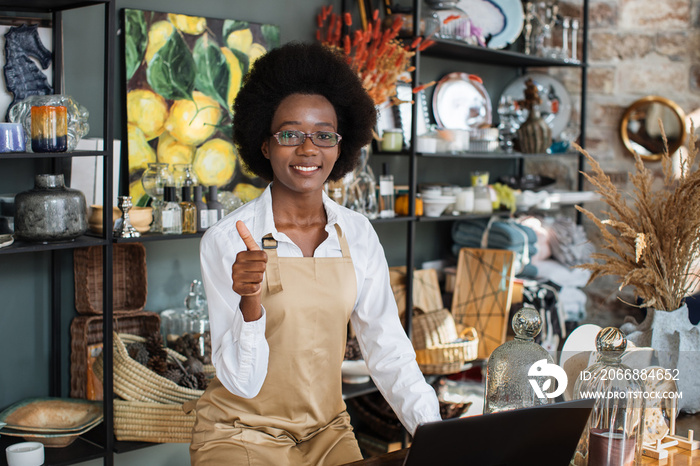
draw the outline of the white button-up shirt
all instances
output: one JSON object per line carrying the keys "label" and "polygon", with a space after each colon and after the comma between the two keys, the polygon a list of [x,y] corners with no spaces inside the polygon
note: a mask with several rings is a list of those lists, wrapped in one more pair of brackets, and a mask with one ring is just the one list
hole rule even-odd
{"label": "white button-up shirt", "polygon": [[[338,223],[347,239],[357,281],[357,296],[351,319],[362,353],[374,382],[408,431],[413,433],[420,423],[440,420],[439,407],[434,389],[427,384],[415,360],[415,352],[399,320],[397,306],[390,285],[388,268],[383,249],[370,222],[362,215],[340,206],[323,193],[323,202],[328,221],[325,228],[329,236],[314,250],[314,257],[341,257],[342,253],[334,225]],[[234,226],[241,219],[247,226],[259,246],[263,236],[270,233],[278,243],[277,253],[281,257],[304,257],[301,249],[284,234],[276,230],[273,216],[270,186],[260,196],[231,213],[206,232],[201,241],[200,254],[203,281],[208,301],[212,342],[212,357],[218,379],[233,394],[247,398],[255,397],[261,388],[267,374],[269,349],[265,336],[266,314],[256,321],[245,322],[239,307],[240,296],[232,290],[232,266],[238,252],[247,249]]]}

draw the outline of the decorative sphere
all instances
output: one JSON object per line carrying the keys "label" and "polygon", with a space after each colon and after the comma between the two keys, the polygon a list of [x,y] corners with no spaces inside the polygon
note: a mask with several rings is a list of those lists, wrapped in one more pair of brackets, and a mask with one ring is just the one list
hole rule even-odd
{"label": "decorative sphere", "polygon": [[542,324],[541,318],[539,313],[532,305],[525,305],[513,316],[512,327],[516,335],[522,338],[533,339],[540,333]]}
{"label": "decorative sphere", "polygon": [[621,356],[626,349],[627,344],[627,340],[622,331],[614,327],[606,327],[599,332],[596,338],[596,345],[597,351]]}

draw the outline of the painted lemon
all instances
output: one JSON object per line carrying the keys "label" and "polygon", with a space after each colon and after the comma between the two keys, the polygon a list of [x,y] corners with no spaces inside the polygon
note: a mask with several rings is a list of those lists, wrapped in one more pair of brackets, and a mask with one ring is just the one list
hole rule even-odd
{"label": "painted lemon", "polygon": [[159,136],[164,130],[164,125],[169,113],[167,102],[162,96],[150,90],[142,89],[138,89],[127,92],[127,116],[128,122],[137,126],[143,133],[146,140],[150,140]]}
{"label": "painted lemon", "polygon": [[146,63],[149,63],[157,51],[161,49],[173,33],[175,29],[172,23],[164,20],[153,23],[150,28],[148,34],[148,43],[145,56]]}
{"label": "painted lemon", "polygon": [[207,26],[206,18],[177,14],[168,14],[168,19],[176,28],[185,33],[193,35],[198,35],[204,32]]}
{"label": "painted lemon", "polygon": [[250,60],[249,62],[249,66],[252,66],[255,61],[256,60],[267,52],[264,46],[258,43],[253,43],[247,53]]}
{"label": "painted lemon", "polygon": [[176,139],[183,144],[197,146],[201,144],[212,136],[216,130],[223,113],[220,105],[213,99],[197,91],[193,92],[193,101],[184,99],[175,101],[171,108],[169,116],[165,123],[165,129]]}
{"label": "painted lemon", "polygon": [[133,206],[145,206],[148,200],[148,197],[144,189],[141,179],[139,178],[129,184],[129,194],[132,198]]}
{"label": "painted lemon", "polygon": [[148,163],[152,163],[156,162],[156,154],[153,148],[150,146],[143,133],[136,125],[128,124],[127,132],[128,134],[128,150],[129,172],[131,174],[147,168]]}
{"label": "painted lemon", "polygon": [[225,47],[221,47],[221,50],[229,66],[230,74],[230,78],[227,96],[228,109],[232,112],[233,103],[237,95],[240,88],[243,75],[239,60],[229,48]]}
{"label": "painted lemon", "polygon": [[247,183],[238,183],[234,188],[233,193],[238,197],[245,203],[258,197],[264,190],[264,188],[259,188]]}
{"label": "painted lemon", "polygon": [[250,48],[253,43],[253,39],[252,32],[248,29],[240,29],[230,33],[226,39],[226,44],[229,48],[238,50],[242,52],[247,54]]}
{"label": "painted lemon", "polygon": [[201,145],[195,152],[193,167],[196,177],[202,185],[209,186],[214,185],[219,186],[223,186],[231,180],[235,172],[236,154],[233,145],[228,141],[218,138],[214,138]]}
{"label": "painted lemon", "polygon": [[165,132],[159,137],[156,155],[159,162],[171,164],[171,165],[181,163],[192,163],[195,152],[195,147],[191,145],[182,144],[173,137],[167,132]]}

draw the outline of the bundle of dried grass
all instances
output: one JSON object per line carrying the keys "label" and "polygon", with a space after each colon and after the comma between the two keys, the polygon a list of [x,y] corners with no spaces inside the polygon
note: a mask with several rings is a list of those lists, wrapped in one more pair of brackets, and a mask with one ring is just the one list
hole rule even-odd
{"label": "bundle of dried grass", "polygon": [[634,191],[628,195],[617,188],[596,160],[577,145],[578,150],[587,158],[593,174],[582,173],[611,209],[600,212],[600,218],[585,208],[575,207],[595,224],[601,232],[603,241],[602,248],[606,252],[592,254],[595,262],[578,266],[592,271],[589,283],[600,276],[613,275],[621,277],[620,290],[627,286],[633,287],[642,302],[641,306],[661,310],[672,311],[678,309],[697,286],[698,276],[694,269],[700,250],[700,171],[695,165],[698,151],[693,127],[690,134],[688,155],[682,154],[679,174],[675,177],[663,127],[661,127],[664,140],[664,153],[662,157],[663,183],[660,189],[653,189],[654,175],[644,164],[640,156],[635,153],[635,171],[629,175]]}

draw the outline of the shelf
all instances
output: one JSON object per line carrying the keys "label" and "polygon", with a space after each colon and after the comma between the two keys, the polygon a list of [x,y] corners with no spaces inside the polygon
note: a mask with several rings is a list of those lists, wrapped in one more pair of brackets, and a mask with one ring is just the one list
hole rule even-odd
{"label": "shelf", "polygon": [[379,218],[369,220],[372,224],[393,223],[399,223],[404,222],[415,221],[417,217],[411,216],[396,216],[389,218]]}
{"label": "shelf", "polygon": [[4,153],[0,154],[0,160],[5,159],[40,159],[63,158],[89,156],[106,156],[106,151],[98,151],[76,150],[77,151],[65,152],[38,153],[28,152],[18,152]]}
{"label": "shelf", "polygon": [[105,4],[112,0],[18,0],[0,0],[0,10],[22,11],[29,12],[39,12],[44,13],[84,7]]}
{"label": "shelf", "polygon": [[504,152],[471,152],[449,153],[435,152],[437,153],[418,153],[417,155],[421,157],[435,157],[456,158],[479,159],[518,159],[542,157],[573,157],[581,155],[577,152],[570,152],[550,154],[551,153],[528,153],[514,152],[510,153]]}
{"label": "shelf", "polygon": [[474,62],[479,63],[512,67],[583,67],[583,63],[556,59],[545,58],[507,50],[499,50],[471,45],[455,41],[443,40],[437,40],[435,44],[422,51],[421,55],[426,56]]}
{"label": "shelf", "polygon": [[342,385],[343,399],[345,400],[364,395],[378,391],[378,389],[371,380],[369,382],[361,384],[349,384],[343,383]]}
{"label": "shelf", "polygon": [[[45,448],[45,464],[55,466],[61,466],[75,464],[104,457],[104,450],[100,445],[89,440],[84,436],[79,436],[70,446],[59,448]],[[12,444],[27,441],[20,437],[1,436],[0,441],[0,449],[3,453],[0,457],[0,466],[6,466],[8,463],[4,452],[7,447]]]}
{"label": "shelf", "polygon": [[510,211],[496,211],[489,214],[472,214],[450,215],[442,215],[438,217],[421,216],[416,219],[420,222],[432,222],[447,221],[466,220],[483,219],[487,219],[493,216],[504,217],[510,216]]}
{"label": "shelf", "polygon": [[6,247],[0,249],[0,254],[24,253],[29,252],[35,252],[68,249],[73,249],[92,246],[99,246],[107,244],[105,239],[101,238],[84,235],[79,237],[72,241],[49,243],[36,243],[17,241]]}
{"label": "shelf", "polygon": [[154,241],[175,240],[182,239],[201,238],[203,235],[203,233],[188,234],[151,234],[147,233],[137,238],[114,238],[114,243],[124,243],[147,242]]}

